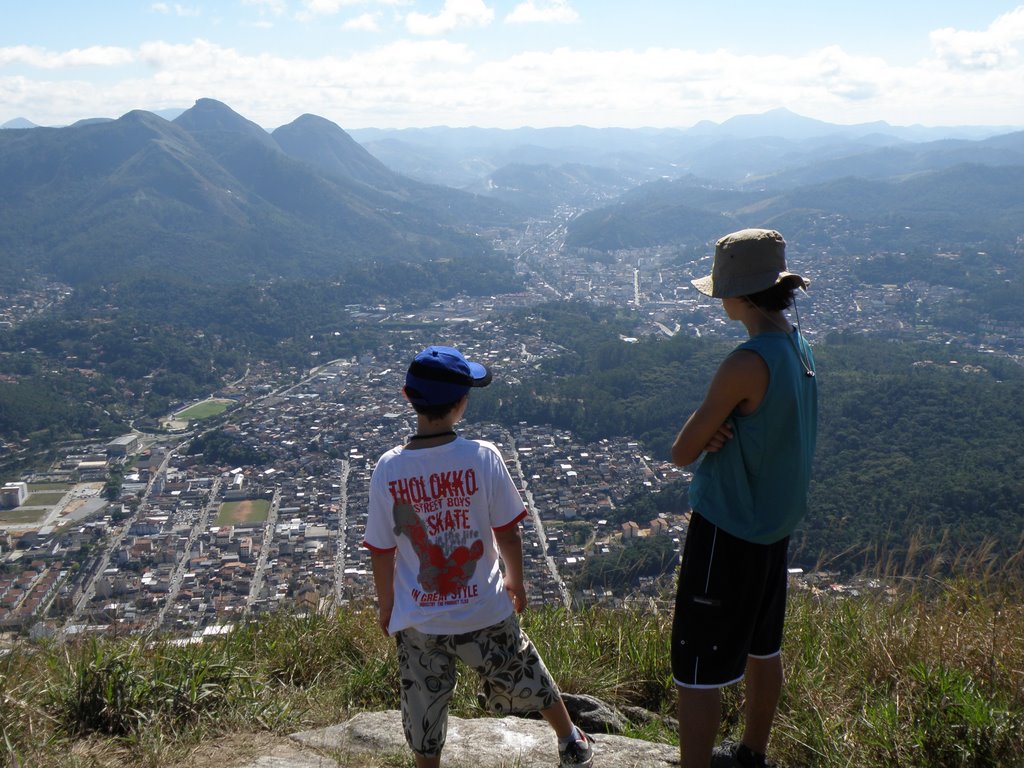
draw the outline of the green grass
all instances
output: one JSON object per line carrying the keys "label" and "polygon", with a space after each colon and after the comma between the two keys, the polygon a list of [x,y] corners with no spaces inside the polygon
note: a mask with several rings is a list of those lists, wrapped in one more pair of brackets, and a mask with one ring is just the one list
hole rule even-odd
{"label": "green grass", "polygon": [[174,418],[183,420],[196,421],[219,415],[227,410],[235,402],[225,399],[211,399],[196,404],[180,411],[174,414]]}
{"label": "green grass", "polygon": [[[216,525],[222,526],[243,525],[241,524],[265,522],[268,518],[271,502],[265,499],[252,499],[252,500],[233,502],[226,502],[221,505],[216,520]],[[243,513],[243,509],[246,505],[250,507],[248,511]]]}
{"label": "green grass", "polygon": [[24,502],[23,506],[54,506],[65,496],[65,492],[33,492]]}
{"label": "green grass", "polygon": [[[335,724],[358,712],[397,708],[399,688],[393,641],[380,635],[372,605],[300,616],[280,612],[242,625],[229,635],[202,645],[178,646],[156,636],[81,640],[60,646],[23,642],[0,661],[0,753],[9,765],[46,767],[70,765],[158,768],[186,763],[191,750],[220,738],[253,739]],[[769,750],[780,765],[828,768],[907,766],[1014,766],[1024,764],[1024,594],[1020,583],[987,578],[942,580],[901,579],[897,589],[840,597],[796,589],[791,593],[784,653],[787,680]],[[618,610],[528,610],[521,621],[564,691],[591,694],[615,704],[640,706],[661,715],[674,715],[675,694],[667,664],[671,612],[649,606]],[[462,669],[451,712],[459,717],[481,716],[472,674]],[[726,689],[721,736],[740,737],[742,685]],[[658,724],[638,727],[626,735],[676,744],[676,734]],[[370,757],[345,760],[350,768],[412,764],[411,759]],[[70,754],[90,754],[90,759],[67,763]]]}
{"label": "green grass", "polygon": [[46,514],[46,510],[28,510],[17,508],[12,510],[6,510],[0,511],[0,524],[5,524],[16,525],[33,523],[42,519]]}
{"label": "green grass", "polygon": [[60,491],[61,493],[65,493],[73,487],[71,484],[63,483],[28,483],[28,489],[30,493],[34,493],[42,491]]}

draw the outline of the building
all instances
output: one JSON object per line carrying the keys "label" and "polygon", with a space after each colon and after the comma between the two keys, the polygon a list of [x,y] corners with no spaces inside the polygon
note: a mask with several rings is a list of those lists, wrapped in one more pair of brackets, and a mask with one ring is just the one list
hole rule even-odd
{"label": "building", "polygon": [[650,523],[649,527],[651,535],[667,535],[670,528],[668,521],[662,518],[655,518]]}
{"label": "building", "polygon": [[137,451],[140,445],[139,435],[133,434],[128,434],[117,438],[106,445],[106,453],[109,458],[123,458]]}
{"label": "building", "polygon": [[9,509],[21,506],[28,497],[28,485],[24,482],[11,482],[4,485],[0,492],[0,508],[4,508]]}

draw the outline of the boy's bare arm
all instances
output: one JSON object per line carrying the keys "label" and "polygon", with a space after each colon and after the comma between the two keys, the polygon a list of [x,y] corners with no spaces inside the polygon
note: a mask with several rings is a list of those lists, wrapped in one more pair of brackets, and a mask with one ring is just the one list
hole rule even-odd
{"label": "boy's bare arm", "polygon": [[388,629],[394,604],[394,582],[395,550],[390,550],[385,552],[371,551],[371,564],[378,605],[378,623],[385,635],[389,635]]}
{"label": "boy's bare arm", "polygon": [[727,420],[736,408],[749,413],[760,404],[768,385],[768,369],[762,358],[754,352],[741,351],[730,355],[720,365],[713,378],[703,402],[691,415],[678,434],[671,451],[673,462],[679,466],[685,466],[695,461],[703,451],[713,452],[719,450],[732,435],[732,430]]}
{"label": "boy's bare arm", "polygon": [[521,613],[527,605],[527,599],[523,577],[523,563],[522,538],[519,524],[493,531],[497,547],[504,565],[504,585],[512,600],[516,613]]}

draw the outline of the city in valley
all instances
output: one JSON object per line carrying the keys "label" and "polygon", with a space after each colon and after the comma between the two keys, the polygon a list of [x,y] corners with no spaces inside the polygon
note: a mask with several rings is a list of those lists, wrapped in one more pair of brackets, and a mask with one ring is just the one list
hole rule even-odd
{"label": "city in valley", "polygon": [[[374,594],[368,552],[361,547],[370,474],[378,455],[414,434],[414,415],[400,392],[407,361],[426,343],[447,343],[492,366],[497,378],[515,385],[540,362],[562,353],[556,340],[518,336],[502,322],[503,313],[553,300],[576,299],[632,309],[642,318],[626,345],[645,335],[740,336],[710,300],[700,300],[688,281],[710,268],[710,257],[680,268],[678,254],[667,248],[619,251],[608,264],[563,249],[566,223],[576,212],[565,209],[550,221],[534,221],[525,231],[494,236],[495,246],[512,258],[527,287],[521,292],[484,298],[463,296],[414,311],[379,305],[347,307],[352,322],[393,328],[392,344],[352,358],[323,361],[314,356],[303,372],[254,365],[245,377],[209,394],[214,407],[167,419],[162,430],[133,432],[111,441],[62,446],[58,460],[4,486],[0,503],[0,630],[64,637],[91,631],[165,631],[196,638],[227,631],[240,618],[278,609],[308,610],[366,600]],[[664,515],[642,527],[633,522],[610,524],[610,512],[626,497],[687,477],[686,471],[653,457],[667,451],[625,437],[585,443],[570,433],[540,424],[474,422],[471,408],[462,433],[496,443],[529,508],[523,527],[530,603],[572,605],[574,601],[615,601],[656,593],[661,586],[643,581],[598,593],[573,586],[585,559],[651,536],[668,536],[677,550],[685,530],[687,509]],[[822,221],[817,242],[791,243],[790,259],[812,278],[811,300],[800,305],[804,333],[812,340],[843,328],[884,335],[906,332],[906,315],[892,308],[911,307],[918,322],[956,290],[924,283],[861,285],[852,280],[850,256],[832,255],[830,238],[843,237],[843,220]],[[1018,357],[1024,349],[1024,328],[985,321],[980,327],[957,337],[929,330],[928,338]],[[187,448],[212,425],[268,459],[262,464],[224,467]],[[65,299],[68,291],[53,287],[19,296],[0,310],[0,324],[10,327]],[[124,474],[118,499],[108,500],[103,492],[112,470]],[[19,446],[3,445],[8,456]]]}

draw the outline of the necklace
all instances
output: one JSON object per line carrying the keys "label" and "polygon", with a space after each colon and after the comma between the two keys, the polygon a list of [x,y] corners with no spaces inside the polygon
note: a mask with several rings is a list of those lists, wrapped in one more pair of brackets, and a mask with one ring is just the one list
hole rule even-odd
{"label": "necklace", "polygon": [[421,434],[419,433],[414,434],[409,440],[426,439],[447,436],[456,436],[456,432],[452,429],[434,433]]}

